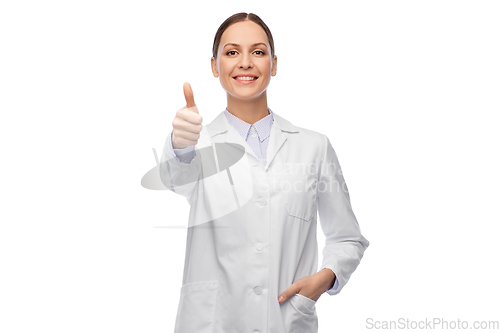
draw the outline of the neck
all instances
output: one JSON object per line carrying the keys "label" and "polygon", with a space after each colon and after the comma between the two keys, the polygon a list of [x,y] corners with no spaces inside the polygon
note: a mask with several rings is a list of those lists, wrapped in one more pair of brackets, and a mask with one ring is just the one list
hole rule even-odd
{"label": "neck", "polygon": [[227,109],[230,113],[244,121],[252,125],[269,114],[267,103],[267,96],[265,90],[260,96],[254,99],[250,100],[246,100],[236,99],[232,96],[228,94],[227,97]]}

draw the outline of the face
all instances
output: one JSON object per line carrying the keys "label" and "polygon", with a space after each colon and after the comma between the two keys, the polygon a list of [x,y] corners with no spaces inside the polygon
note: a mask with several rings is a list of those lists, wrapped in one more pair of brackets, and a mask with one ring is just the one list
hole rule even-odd
{"label": "face", "polygon": [[[243,21],[231,25],[224,32],[221,38],[217,55],[217,61],[212,56],[212,69],[214,77],[219,77],[222,86],[228,94],[235,98],[245,100],[249,100],[257,98],[266,90],[270,82],[271,76],[276,76],[277,57],[271,58],[271,51],[268,39],[264,30],[257,24],[251,21]],[[252,80],[247,79],[252,76]]]}

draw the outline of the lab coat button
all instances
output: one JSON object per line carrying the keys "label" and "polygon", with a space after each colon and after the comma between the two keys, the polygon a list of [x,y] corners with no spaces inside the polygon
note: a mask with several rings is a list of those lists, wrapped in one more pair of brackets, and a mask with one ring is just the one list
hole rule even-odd
{"label": "lab coat button", "polygon": [[261,243],[257,243],[256,245],[256,249],[259,251],[261,251],[263,249],[263,245]]}
{"label": "lab coat button", "polygon": [[262,292],[262,288],[260,286],[256,286],[254,289],[254,292],[258,295],[260,295]]}
{"label": "lab coat button", "polygon": [[267,202],[265,199],[261,199],[259,202],[261,206],[265,206]]}

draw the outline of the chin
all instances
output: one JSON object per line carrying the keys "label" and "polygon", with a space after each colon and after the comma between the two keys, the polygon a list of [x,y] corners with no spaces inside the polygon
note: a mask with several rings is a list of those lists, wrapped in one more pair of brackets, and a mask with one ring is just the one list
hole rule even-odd
{"label": "chin", "polygon": [[247,91],[247,92],[239,90],[240,89],[235,89],[232,87],[229,89],[223,87],[227,94],[228,94],[235,98],[242,99],[246,99],[250,100],[259,96],[262,92],[260,93],[258,93],[254,91]]}

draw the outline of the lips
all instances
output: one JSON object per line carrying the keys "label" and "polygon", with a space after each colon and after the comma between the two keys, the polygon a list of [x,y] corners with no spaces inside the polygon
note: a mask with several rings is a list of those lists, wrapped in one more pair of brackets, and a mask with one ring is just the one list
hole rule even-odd
{"label": "lips", "polygon": [[240,81],[254,81],[258,79],[258,77],[254,75],[250,74],[245,74],[247,75],[238,75],[233,77],[233,79]]}

